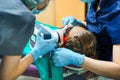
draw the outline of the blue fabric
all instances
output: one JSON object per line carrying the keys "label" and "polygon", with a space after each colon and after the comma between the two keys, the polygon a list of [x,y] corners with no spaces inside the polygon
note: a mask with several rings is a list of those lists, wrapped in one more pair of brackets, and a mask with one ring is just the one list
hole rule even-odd
{"label": "blue fabric", "polygon": [[7,0],[0,0],[0,55],[22,55],[22,52],[26,44],[33,32],[34,26],[35,17],[33,15],[26,7],[21,1],[22,0],[11,0],[13,1]]}
{"label": "blue fabric", "polygon": [[100,10],[96,11],[95,7],[96,1],[92,2],[87,14],[87,26],[88,30],[94,33],[97,39],[97,54],[98,54],[100,59],[107,60],[111,60],[112,52],[112,45],[115,44],[119,44],[120,42],[120,21],[119,23],[120,17],[120,0],[101,0],[100,6]]}

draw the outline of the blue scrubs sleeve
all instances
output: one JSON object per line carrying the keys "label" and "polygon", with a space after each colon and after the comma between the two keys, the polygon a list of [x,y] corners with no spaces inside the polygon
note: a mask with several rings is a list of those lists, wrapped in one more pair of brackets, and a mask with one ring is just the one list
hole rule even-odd
{"label": "blue scrubs sleeve", "polygon": [[101,9],[97,10],[95,7],[96,5],[96,1],[98,0],[94,0],[91,4],[87,14],[87,20],[86,18],[87,24],[87,29],[95,34],[97,41],[97,50],[98,58],[102,60],[111,60],[113,44],[120,44],[120,20],[119,22],[120,18],[120,0],[101,0],[100,5],[99,3],[99,8]]}
{"label": "blue scrubs sleeve", "polygon": [[108,15],[109,20],[106,25],[107,27],[107,31],[110,36],[112,40],[112,43],[115,44],[120,44],[120,1],[119,0],[115,2],[117,3],[113,3],[115,4],[110,7],[111,9],[109,10],[111,10]]}
{"label": "blue scrubs sleeve", "polygon": [[21,1],[22,0],[0,0],[0,55],[21,55],[23,51],[24,48],[33,32],[34,26],[34,21],[35,19],[31,12],[29,11]]}

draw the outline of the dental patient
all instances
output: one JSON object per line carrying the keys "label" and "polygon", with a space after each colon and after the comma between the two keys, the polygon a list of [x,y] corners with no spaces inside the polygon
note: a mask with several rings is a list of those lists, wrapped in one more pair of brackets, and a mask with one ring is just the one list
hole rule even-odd
{"label": "dental patient", "polygon": [[92,56],[97,55],[95,54],[96,52],[96,39],[94,35],[92,35],[94,34],[88,31],[83,27],[78,26],[74,26],[74,27],[70,25],[68,25],[66,26],[59,31],[61,40],[61,44],[60,42],[59,47],[64,47],[72,50],[78,53],[85,53],[83,54],[89,57],[93,57]]}
{"label": "dental patient", "polygon": [[[66,27],[60,28],[62,29],[55,31],[57,30],[53,30],[49,29],[47,30],[53,35],[51,36],[56,38],[56,42],[58,43],[58,47],[64,47],[72,50],[78,53],[85,53],[83,54],[89,57],[96,57],[96,39],[94,35],[92,35],[94,34],[90,32],[85,29],[86,28],[78,25],[76,26],[68,25],[64,26]],[[89,72],[88,76],[87,74],[87,78],[89,78],[94,77],[92,73]],[[39,72],[41,72],[40,70]],[[39,71],[39,68],[38,69]]]}
{"label": "dental patient", "polygon": [[[89,57],[96,58],[97,58],[96,51],[96,39],[93,33],[90,32],[85,29],[85,27],[82,27],[78,25],[79,26],[74,26],[68,25],[66,26],[59,31],[61,40],[61,44],[59,44],[59,47],[64,47],[72,50],[78,53],[85,53],[83,54]],[[90,78],[94,78],[98,76],[96,75],[91,72],[88,71],[82,75],[86,76],[85,77],[89,79]]]}

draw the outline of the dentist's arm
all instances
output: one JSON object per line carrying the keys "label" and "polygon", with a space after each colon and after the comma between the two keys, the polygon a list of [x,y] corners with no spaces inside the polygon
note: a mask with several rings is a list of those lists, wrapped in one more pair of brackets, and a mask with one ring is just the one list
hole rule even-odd
{"label": "dentist's arm", "polygon": [[72,51],[65,48],[60,48],[55,50],[57,51],[54,52],[54,56],[53,59],[56,66],[65,66],[71,64],[78,66],[80,66],[97,74],[100,75],[107,77],[108,77],[112,78],[117,79],[119,80],[120,78],[120,45],[114,45],[113,50],[113,62],[105,61],[96,60],[88,57],[85,57],[85,56]]}
{"label": "dentist's arm", "polygon": [[54,38],[47,40],[43,40],[41,36],[40,37],[41,32],[39,31],[37,35],[37,37],[36,42],[34,47],[31,51],[30,54],[27,55],[21,59],[21,56],[4,56],[2,62],[2,64],[0,66],[0,80],[16,80],[16,78],[26,70],[26,69],[32,62],[37,60],[39,56],[46,54],[50,51],[54,49],[56,45],[55,39]]}
{"label": "dentist's arm", "polygon": [[118,45],[114,45],[113,48],[113,61],[112,62],[104,61],[96,60],[91,58],[85,57],[85,58],[84,62],[81,66],[95,73],[103,76],[112,78],[120,80],[120,44]]}
{"label": "dentist's arm", "polygon": [[16,80],[18,76],[22,74],[26,69],[33,61],[33,58],[31,54],[28,54],[28,55],[21,59],[21,56],[4,56],[0,67],[0,80]]}

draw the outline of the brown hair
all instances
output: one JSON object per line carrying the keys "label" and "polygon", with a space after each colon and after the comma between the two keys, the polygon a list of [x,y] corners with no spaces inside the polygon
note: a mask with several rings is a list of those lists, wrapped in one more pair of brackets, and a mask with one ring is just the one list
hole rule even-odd
{"label": "brown hair", "polygon": [[82,53],[83,55],[83,53],[87,56],[89,57],[93,55],[95,55],[96,51],[96,39],[93,33],[86,30],[82,30],[84,31],[81,31],[78,33],[73,37],[69,38],[64,46],[65,47],[74,51],[78,53]]}
{"label": "brown hair", "polygon": [[[86,30],[83,30],[81,31],[76,34],[75,35],[75,36],[70,38],[67,40],[65,45],[63,46],[74,51],[81,54],[84,54],[89,57],[96,58],[97,58],[96,51],[96,39],[93,33]],[[85,78],[86,76],[86,79],[94,78],[95,80],[97,77],[97,75],[92,72],[88,71],[86,72],[83,74],[82,74]]]}

